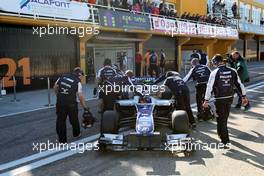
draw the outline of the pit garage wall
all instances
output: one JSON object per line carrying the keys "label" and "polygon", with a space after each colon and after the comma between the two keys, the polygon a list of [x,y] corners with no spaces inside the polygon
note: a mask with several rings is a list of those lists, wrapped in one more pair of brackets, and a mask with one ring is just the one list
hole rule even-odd
{"label": "pit garage wall", "polygon": [[243,54],[243,46],[244,48],[243,44],[244,46],[244,41],[241,39],[237,40],[237,42],[232,46],[232,50],[236,50],[240,52],[242,56]]}
{"label": "pit garage wall", "polygon": [[[255,40],[247,40],[247,48],[245,50],[247,51],[244,51],[244,40],[242,39],[238,39],[240,40],[236,40],[238,41],[233,45],[232,50],[236,50],[240,52],[242,56],[243,56],[248,60],[250,61],[257,60],[257,41]],[[262,49],[261,51],[263,51]]]}
{"label": "pit garage wall", "polygon": [[[16,65],[15,75],[17,79],[17,86],[18,90],[46,88],[47,86],[47,80],[40,78],[50,76],[52,84],[60,75],[65,73],[69,73],[74,67],[78,65],[79,56],[77,51],[79,46],[78,38],[74,36],[58,35],[46,35],[41,38],[37,35],[33,35],[33,31],[32,27],[14,26],[5,26],[1,25],[0,28],[0,59],[6,58],[10,58]],[[20,60],[24,57],[29,57],[29,63],[30,69],[19,66]],[[8,65],[2,64],[0,67],[0,74],[5,76],[10,69]],[[30,80],[25,84],[23,80],[23,75],[25,71],[30,72]]]}
{"label": "pit garage wall", "polygon": [[143,44],[143,51],[144,55],[147,51],[148,50],[154,50],[158,55],[158,59],[160,59],[161,53],[161,49],[163,49],[165,53],[166,57],[166,67],[164,67],[168,70],[176,70],[177,66],[176,60],[177,54],[177,50],[176,45],[177,47],[177,42],[176,38],[167,37],[161,36],[153,36]]}

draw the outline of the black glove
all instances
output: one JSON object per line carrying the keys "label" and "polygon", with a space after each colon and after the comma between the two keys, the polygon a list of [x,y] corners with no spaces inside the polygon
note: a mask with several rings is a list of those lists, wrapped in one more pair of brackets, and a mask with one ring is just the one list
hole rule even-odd
{"label": "black glove", "polygon": [[82,124],[83,128],[87,129],[85,128],[89,127],[88,128],[93,126],[93,125],[95,121],[95,119],[93,115],[90,111],[89,108],[84,108],[83,117]]}

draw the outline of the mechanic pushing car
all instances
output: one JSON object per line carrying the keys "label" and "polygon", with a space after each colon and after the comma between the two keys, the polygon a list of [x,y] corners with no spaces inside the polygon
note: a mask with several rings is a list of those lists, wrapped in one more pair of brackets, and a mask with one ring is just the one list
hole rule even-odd
{"label": "mechanic pushing car", "polygon": [[190,104],[190,92],[188,87],[181,77],[179,73],[174,71],[168,71],[167,73],[156,80],[155,83],[158,83],[164,81],[163,84],[164,85],[165,85],[170,89],[174,96],[177,110],[185,110],[188,115],[189,121],[190,124],[192,128],[195,128],[196,126],[195,120],[194,118]]}
{"label": "mechanic pushing car", "polygon": [[198,120],[204,119],[205,120],[208,118],[203,116],[205,116],[205,113],[203,113],[203,103],[206,90],[207,83],[210,75],[211,71],[207,66],[200,64],[200,62],[198,58],[193,58],[191,62],[192,67],[188,74],[183,78],[184,82],[186,82],[190,80],[192,78],[195,82],[196,80],[196,100],[198,113],[197,116]]}
{"label": "mechanic pushing car", "polygon": [[217,116],[217,131],[222,143],[226,146],[229,142],[229,136],[227,126],[227,122],[230,111],[231,105],[233,101],[234,87],[236,86],[242,96],[242,101],[243,105],[247,104],[248,103],[248,99],[246,97],[246,92],[243,84],[242,84],[240,79],[236,71],[236,70],[226,66],[221,55],[218,54],[213,57],[212,61],[213,65],[218,67],[210,74],[210,75],[206,90],[205,99],[203,106],[204,108],[208,108],[208,102],[211,97],[213,90],[215,97],[216,101],[215,102]]}
{"label": "mechanic pushing car", "polygon": [[105,82],[111,78],[115,77],[117,74],[117,72],[115,68],[113,68],[110,58],[109,60],[108,58],[104,60],[104,66],[98,71],[97,76],[98,86],[102,88],[99,89],[99,113],[103,113],[103,112],[105,109],[104,103],[106,99],[106,95],[105,92],[107,83]]}
{"label": "mechanic pushing car", "polygon": [[66,124],[66,120],[68,115],[73,129],[73,136],[76,137],[80,137],[81,135],[79,122],[78,117],[78,104],[76,100],[76,96],[77,94],[80,101],[81,106],[83,107],[85,111],[89,111],[87,106],[85,102],[85,98],[82,92],[82,86],[80,81],[82,76],[84,76],[84,72],[78,67],[76,67],[73,72],[73,73],[66,75],[61,76],[56,82],[54,86],[54,88],[57,98],[56,108],[57,118],[56,125],[56,129],[58,136],[59,142],[62,143],[67,143]]}

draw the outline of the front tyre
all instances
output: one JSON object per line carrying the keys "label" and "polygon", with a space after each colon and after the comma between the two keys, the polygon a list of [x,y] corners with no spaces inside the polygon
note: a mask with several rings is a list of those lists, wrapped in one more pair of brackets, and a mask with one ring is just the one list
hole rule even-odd
{"label": "front tyre", "polygon": [[110,134],[117,134],[119,129],[118,128],[119,117],[117,113],[118,112],[112,111],[105,111],[103,114],[101,122],[101,134],[107,133]]}
{"label": "front tyre", "polygon": [[189,134],[189,121],[188,116],[186,112],[182,110],[177,110],[173,111],[173,112],[171,116],[172,122],[172,129],[174,134]]}

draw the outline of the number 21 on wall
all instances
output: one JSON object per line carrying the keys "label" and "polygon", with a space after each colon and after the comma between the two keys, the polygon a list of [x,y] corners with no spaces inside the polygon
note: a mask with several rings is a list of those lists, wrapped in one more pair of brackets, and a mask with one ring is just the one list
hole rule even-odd
{"label": "number 21 on wall", "polygon": [[[6,75],[4,75],[3,79],[4,87],[12,87],[14,86],[14,82],[13,82],[12,78],[15,74],[17,69],[17,66],[14,60],[10,58],[0,58],[0,66],[3,65],[7,65],[8,67],[8,69]],[[23,84],[26,85],[30,85],[30,59],[26,57],[25,57],[18,60],[18,67],[22,67],[23,71]]]}

